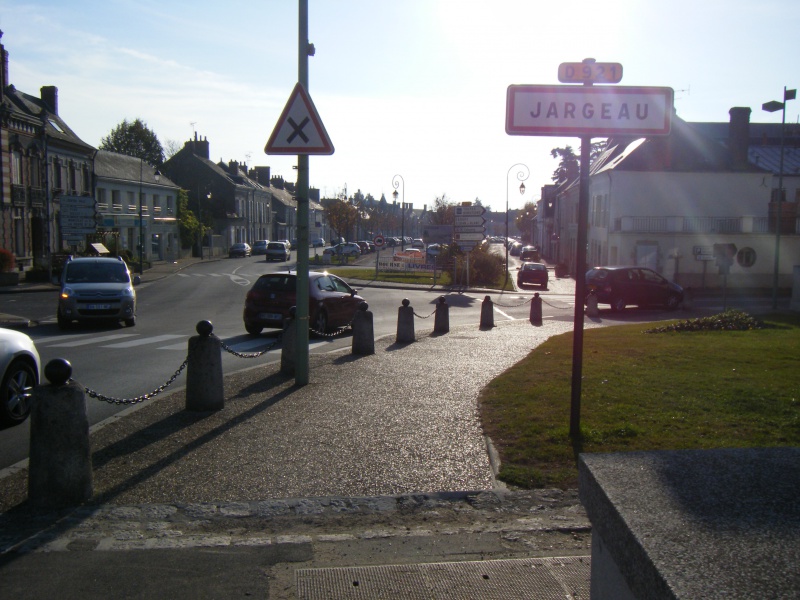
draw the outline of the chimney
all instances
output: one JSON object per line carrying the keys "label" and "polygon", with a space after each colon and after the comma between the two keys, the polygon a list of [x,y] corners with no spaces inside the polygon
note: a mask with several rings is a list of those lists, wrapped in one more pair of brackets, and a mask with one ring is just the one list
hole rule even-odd
{"label": "chimney", "polygon": [[40,95],[41,99],[45,104],[49,112],[55,115],[58,115],[58,88],[55,86],[44,86],[40,88]]}
{"label": "chimney", "polygon": [[236,161],[229,161],[228,167],[228,171],[230,175],[234,176],[238,176],[239,174],[239,163]]}
{"label": "chimney", "polygon": [[270,178],[271,168],[268,166],[256,166],[254,169],[256,173],[256,181],[260,184],[266,186],[270,186]]}
{"label": "chimney", "polygon": [[743,168],[747,166],[748,162],[749,134],[749,122],[751,111],[750,107],[734,107],[729,110],[730,117],[728,146],[731,154],[732,168]]}
{"label": "chimney", "polygon": [[192,152],[193,154],[202,158],[209,159],[209,144],[206,137],[202,140],[199,139],[195,131],[194,140],[191,140],[184,145],[187,146],[191,146]]}

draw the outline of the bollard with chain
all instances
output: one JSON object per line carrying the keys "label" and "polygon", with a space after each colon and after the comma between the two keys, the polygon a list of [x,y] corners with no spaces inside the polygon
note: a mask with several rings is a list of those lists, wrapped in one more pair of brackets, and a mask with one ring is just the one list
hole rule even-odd
{"label": "bollard with chain", "polygon": [[296,361],[296,340],[297,336],[296,327],[296,307],[292,306],[289,311],[290,315],[288,319],[284,319],[283,324],[281,355],[280,372],[284,375],[291,377],[295,377]]}
{"label": "bollard with chain", "polygon": [[414,311],[408,299],[402,299],[402,305],[398,310],[398,318],[396,342],[401,343],[415,342],[414,316]]}
{"label": "bollard with chain", "polygon": [[449,307],[444,296],[440,296],[437,303],[436,308],[434,322],[434,332],[439,333],[449,333]]}
{"label": "bollard with chain", "polygon": [[42,507],[77,506],[91,498],[93,491],[93,478],[87,407],[83,387],[71,380],[72,368],[69,362],[63,359],[54,359],[46,365],[44,373],[50,384],[34,388],[30,425],[30,438],[28,484],[28,498],[32,505]]}
{"label": "bollard with chain", "polygon": [[217,410],[224,408],[224,391],[221,355],[221,342],[217,336],[213,335],[213,326],[211,321],[199,321],[196,327],[197,335],[190,338],[188,344],[188,356],[186,394],[186,410],[198,412]]}
{"label": "bollard with chain", "polygon": [[531,301],[530,316],[530,322],[534,325],[542,325],[542,299],[537,291]]}
{"label": "bollard with chain", "polygon": [[480,328],[483,329],[490,329],[494,327],[494,312],[493,303],[489,295],[485,296],[485,297],[481,307]]}
{"label": "bollard with chain", "polygon": [[375,354],[374,336],[373,314],[368,308],[367,302],[361,302],[353,318],[352,327],[352,354],[365,355]]}
{"label": "bollard with chain", "polygon": [[591,318],[599,317],[599,313],[597,296],[594,290],[592,290],[587,297],[586,302],[586,315]]}

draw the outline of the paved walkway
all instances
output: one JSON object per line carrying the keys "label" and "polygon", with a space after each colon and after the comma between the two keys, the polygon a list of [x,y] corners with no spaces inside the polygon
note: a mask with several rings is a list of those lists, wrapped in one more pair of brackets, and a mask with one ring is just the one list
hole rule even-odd
{"label": "paved walkway", "polygon": [[[569,330],[570,324],[547,322],[541,327],[520,321],[500,323],[491,330],[460,326],[441,336],[417,328],[417,342],[397,345],[392,336],[376,340],[376,354],[359,358],[346,351],[311,357],[311,384],[298,388],[274,366],[259,366],[225,378],[225,409],[214,413],[188,413],[183,390],[132,408],[92,432],[94,496],[84,507],[38,513],[26,504],[27,472],[23,468],[3,478],[0,492],[0,596],[22,598],[50,597],[203,598],[246,596],[277,598],[443,598],[588,597],[589,523],[574,491],[510,492],[495,480],[496,461],[480,426],[476,406],[482,387],[550,336]],[[144,275],[145,282],[161,275],[155,268]],[[184,265],[163,265],[162,275]],[[576,557],[557,561],[547,557]]]}

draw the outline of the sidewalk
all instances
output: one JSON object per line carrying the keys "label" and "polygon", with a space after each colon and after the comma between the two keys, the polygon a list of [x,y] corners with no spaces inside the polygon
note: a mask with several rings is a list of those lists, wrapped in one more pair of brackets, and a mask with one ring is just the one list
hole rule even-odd
{"label": "sidewalk", "polygon": [[[124,598],[222,598],[246,596],[277,598],[505,598],[560,597],[588,598],[590,526],[574,490],[508,491],[493,478],[497,464],[480,427],[476,403],[482,388],[550,336],[568,331],[570,324],[549,322],[541,327],[515,320],[486,331],[470,325],[439,336],[418,328],[415,344],[396,344],[393,336],[376,340],[376,354],[359,358],[346,351],[311,357],[311,383],[301,387],[278,372],[278,365],[260,366],[225,377],[225,409],[214,413],[187,413],[183,390],[133,407],[91,433],[94,470],[94,498],[77,509],[39,512],[26,505],[26,470],[4,477],[0,490],[0,593],[3,597]],[[145,281],[159,275],[155,268],[145,273]]]}

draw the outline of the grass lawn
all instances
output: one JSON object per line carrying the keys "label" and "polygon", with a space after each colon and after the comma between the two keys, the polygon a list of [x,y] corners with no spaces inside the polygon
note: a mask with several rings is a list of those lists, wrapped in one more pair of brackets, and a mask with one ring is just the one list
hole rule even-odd
{"label": "grass lawn", "polygon": [[[374,268],[347,267],[330,266],[326,271],[346,279],[358,279],[370,281],[381,281],[402,284],[412,284],[434,286],[433,275],[428,273],[396,272],[380,271],[376,279]],[[499,290],[504,289],[504,284],[509,291],[514,289],[513,283],[510,276],[507,281],[504,274],[494,286],[480,286]],[[437,273],[436,284],[448,286],[452,284],[452,274],[448,272]]]}
{"label": "grass lawn", "polygon": [[572,333],[556,336],[531,352],[529,356],[493,381],[484,391],[479,403],[483,427],[497,448],[501,461],[500,480],[519,487],[577,487],[576,453],[738,447],[800,446],[800,316],[777,315],[762,318],[765,328],[744,331],[708,330],[650,333],[643,331],[665,323],[615,326],[585,330],[581,403],[581,437],[573,444],[569,437],[572,355]]}

